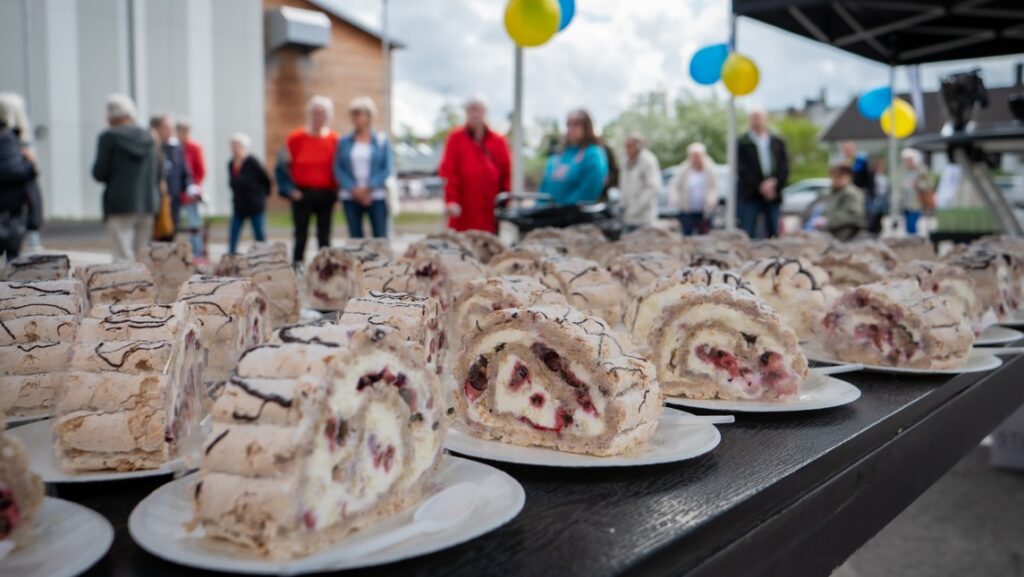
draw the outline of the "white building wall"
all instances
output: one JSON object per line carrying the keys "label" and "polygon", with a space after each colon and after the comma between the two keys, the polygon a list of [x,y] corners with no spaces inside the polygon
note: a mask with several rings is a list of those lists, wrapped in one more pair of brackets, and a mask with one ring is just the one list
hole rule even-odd
{"label": "white building wall", "polygon": [[[204,188],[211,214],[230,212],[230,195],[224,173],[229,154],[226,139],[236,130],[249,133],[255,143],[263,142],[264,122],[263,18],[261,0],[15,0],[0,0],[0,90],[30,95],[29,108],[38,137],[35,144],[40,161],[45,207],[49,218],[99,218],[102,186],[92,180],[90,172],[98,133],[105,128],[104,106],[107,96],[114,92],[132,93],[138,102],[140,124],[146,125],[149,115],[163,111],[192,118],[193,136],[207,151],[208,176]],[[23,29],[23,8],[29,9],[28,44]],[[31,63],[26,74],[25,59]]]}

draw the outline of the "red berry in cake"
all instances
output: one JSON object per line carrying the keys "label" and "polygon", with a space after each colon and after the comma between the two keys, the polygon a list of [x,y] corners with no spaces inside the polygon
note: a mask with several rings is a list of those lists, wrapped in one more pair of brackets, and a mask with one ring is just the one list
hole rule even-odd
{"label": "red berry in cake", "polygon": [[20,511],[11,489],[0,484],[0,540],[4,539],[11,533],[20,521],[21,517]]}
{"label": "red berry in cake", "polygon": [[516,362],[515,366],[514,366],[511,379],[508,385],[509,390],[516,391],[522,387],[524,383],[528,382],[530,379],[529,369],[521,362]]}
{"label": "red berry in cake", "polygon": [[307,529],[311,530],[316,527],[316,519],[315,514],[310,510],[308,510],[303,513],[302,518],[303,524]]}
{"label": "red berry in cake", "polygon": [[464,393],[470,401],[476,400],[487,387],[486,377],[487,373],[488,361],[486,357],[480,356],[470,367],[468,376],[463,386]]}
{"label": "red berry in cake", "polygon": [[531,395],[530,400],[531,405],[535,407],[539,408],[543,406],[545,402],[545,396],[541,393],[538,392]]}

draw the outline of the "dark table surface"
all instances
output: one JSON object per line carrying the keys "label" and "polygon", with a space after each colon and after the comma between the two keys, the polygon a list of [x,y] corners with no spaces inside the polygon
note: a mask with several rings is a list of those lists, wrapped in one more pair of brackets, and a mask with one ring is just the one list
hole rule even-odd
{"label": "dark table surface", "polygon": [[[859,373],[841,376],[860,387],[864,396],[850,406],[808,413],[737,415],[737,423],[722,427],[722,444],[707,456],[681,463],[637,468],[586,470],[551,469],[493,463],[520,481],[526,490],[526,506],[516,519],[496,531],[449,550],[403,562],[347,574],[479,576],[483,575],[560,576],[646,575],[826,575],[909,504],[1024,401],[1024,359],[1009,357],[1009,362],[995,372],[953,377],[917,377]],[[111,551],[86,574],[92,576],[155,576],[214,575],[169,563],[147,554],[134,544],[125,525],[133,506],[168,478],[55,487],[51,494],[89,506],[109,518],[117,533]]]}

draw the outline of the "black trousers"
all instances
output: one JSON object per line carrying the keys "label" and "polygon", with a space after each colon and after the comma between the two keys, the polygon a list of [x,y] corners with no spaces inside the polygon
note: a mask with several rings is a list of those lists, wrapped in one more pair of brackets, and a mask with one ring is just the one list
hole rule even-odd
{"label": "black trousers", "polygon": [[302,196],[300,200],[291,202],[295,236],[293,254],[293,262],[299,263],[304,262],[309,225],[311,217],[315,215],[317,221],[316,225],[318,243],[321,248],[330,246],[333,214],[333,208],[337,199],[337,194],[335,190],[325,189],[300,189]]}

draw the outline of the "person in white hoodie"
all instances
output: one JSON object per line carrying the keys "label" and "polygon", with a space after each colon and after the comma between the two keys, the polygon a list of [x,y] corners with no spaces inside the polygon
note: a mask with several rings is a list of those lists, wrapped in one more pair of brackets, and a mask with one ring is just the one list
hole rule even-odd
{"label": "person in white hoodie", "polygon": [[708,232],[710,223],[709,219],[719,200],[713,162],[708,155],[705,146],[700,143],[692,143],[687,148],[687,159],[678,166],[669,184],[670,203],[679,211],[677,217],[680,222],[684,235],[689,236],[695,233],[703,234]]}
{"label": "person in white hoodie", "polygon": [[643,137],[637,134],[630,134],[625,141],[626,161],[621,172],[619,186],[621,192],[624,211],[623,220],[626,233],[641,227],[655,224],[658,217],[658,195],[662,182],[660,165],[654,154],[646,148]]}

